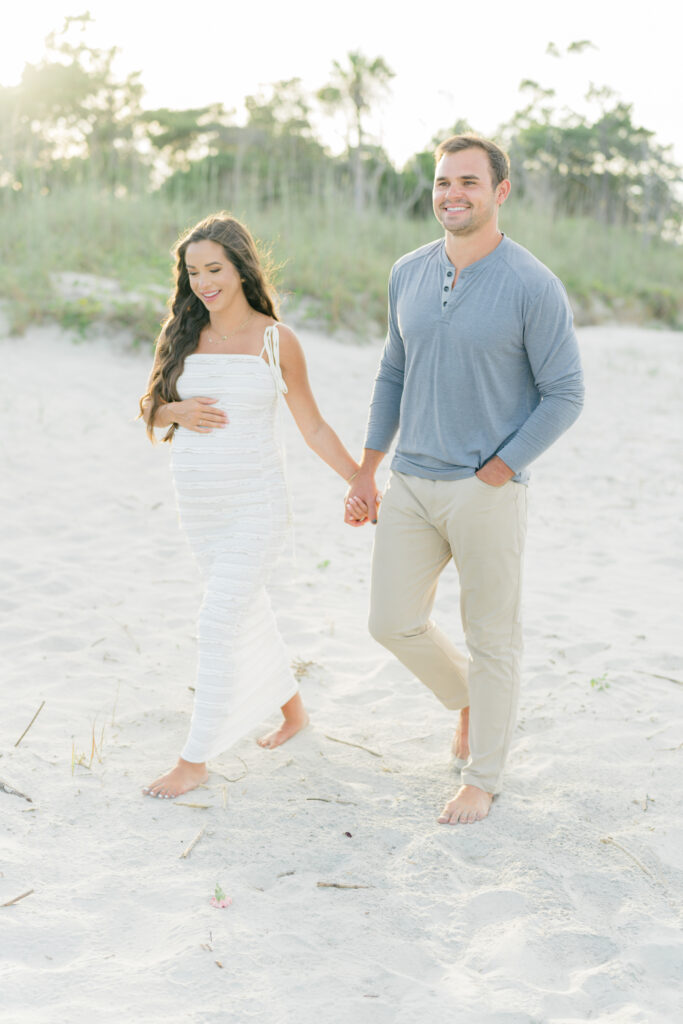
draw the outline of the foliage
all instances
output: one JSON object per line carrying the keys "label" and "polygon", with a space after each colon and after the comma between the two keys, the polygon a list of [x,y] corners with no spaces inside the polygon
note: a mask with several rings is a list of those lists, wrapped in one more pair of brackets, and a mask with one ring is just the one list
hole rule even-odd
{"label": "foliage", "polygon": [[675,166],[669,151],[655,142],[653,133],[632,123],[632,106],[623,102],[609,89],[590,89],[585,98],[600,108],[594,118],[572,112],[558,113],[554,108],[552,91],[540,89],[537,83],[527,81],[522,85],[531,98],[527,106],[517,113],[504,132],[515,173],[515,185],[522,198],[536,201],[562,215],[591,217],[603,224],[623,224],[639,229],[646,237],[661,236],[675,238],[681,226],[683,208],[676,195],[676,187],[680,180],[680,169]]}
{"label": "foliage", "polygon": [[[140,76],[116,77],[116,47],[102,51],[87,44],[89,15],[65,20],[62,30],[48,37],[44,59],[26,67],[19,86],[0,88],[0,294],[10,301],[16,326],[51,315],[82,335],[96,319],[133,327],[139,337],[155,336],[163,310],[157,292],[170,287],[170,247],[180,232],[212,210],[229,208],[272,244],[284,292],[334,325],[345,323],[375,335],[384,321],[387,271],[394,259],[439,234],[430,210],[434,147],[441,138],[471,129],[463,116],[399,169],[370,137],[368,113],[387,91],[393,73],[383,59],[352,52],[333,66],[329,82],[311,97],[297,77],[275,83],[244,99],[243,117],[217,103],[200,108],[143,110]],[[521,84],[526,103],[495,136],[511,152],[514,190],[502,213],[502,227],[557,272],[585,317],[599,308],[611,315],[656,318],[679,327],[683,318],[680,170],[650,131],[634,123],[632,108],[609,90],[591,87],[586,99],[591,113],[559,110],[553,90],[528,80]],[[99,297],[60,298],[54,275],[66,270],[100,275],[120,282],[122,299],[103,303]],[[348,143],[345,153],[331,156],[312,128],[323,111],[346,118]],[[562,53],[551,43],[548,53],[570,60],[593,44],[581,39]]]}
{"label": "foliage", "polygon": [[[89,332],[94,322],[130,328],[139,340],[155,340],[172,285],[172,245],[181,233],[211,210],[222,206],[195,181],[185,191],[177,181],[175,190],[120,197],[102,192],[94,185],[60,189],[49,196],[12,193],[12,203],[0,203],[0,295],[9,301],[11,319],[16,330],[48,316],[67,323],[78,333]],[[286,299],[283,317],[312,315],[331,328],[346,326],[362,339],[377,339],[385,328],[387,271],[398,256],[438,237],[438,227],[430,211],[422,217],[395,216],[394,210],[368,209],[361,219],[355,215],[352,196],[333,195],[263,204],[258,191],[230,208],[272,251],[281,295]],[[609,226],[596,233],[592,219],[556,217],[534,206],[510,202],[503,208],[501,225],[505,231],[532,251],[562,277],[582,321],[608,317],[683,326],[680,281],[683,277],[683,250],[655,239],[645,243],[623,226]],[[65,269],[118,283],[118,290],[110,295],[92,294],[85,303],[60,295],[59,276]],[[637,261],[640,271],[634,284],[633,266]]]}
{"label": "foliage", "polygon": [[357,51],[348,53],[346,66],[334,60],[331,84],[318,90],[317,97],[331,112],[349,110],[355,136],[355,145],[349,148],[353,169],[354,200],[356,212],[360,213],[366,205],[366,158],[368,154],[365,141],[366,135],[363,117],[370,110],[373,100],[385,90],[394,73],[380,56],[371,60]]}
{"label": "foliage", "polygon": [[81,180],[86,175],[119,190],[145,186],[147,174],[141,149],[142,137],[139,132],[142,90],[138,72],[118,81],[112,68],[117,49],[100,50],[91,48],[82,40],[91,16],[85,15],[66,19],[63,30],[47,37],[45,58],[37,65],[26,65],[19,87],[0,89],[0,185],[7,188],[49,191],[56,182]]}

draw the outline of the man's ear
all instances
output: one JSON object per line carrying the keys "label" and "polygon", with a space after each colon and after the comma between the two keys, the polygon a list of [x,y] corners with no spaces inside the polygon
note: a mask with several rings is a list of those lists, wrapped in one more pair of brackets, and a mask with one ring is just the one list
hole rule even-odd
{"label": "man's ear", "polygon": [[511,189],[511,183],[508,179],[504,179],[497,187],[496,192],[496,201],[499,206],[503,204],[509,196]]}

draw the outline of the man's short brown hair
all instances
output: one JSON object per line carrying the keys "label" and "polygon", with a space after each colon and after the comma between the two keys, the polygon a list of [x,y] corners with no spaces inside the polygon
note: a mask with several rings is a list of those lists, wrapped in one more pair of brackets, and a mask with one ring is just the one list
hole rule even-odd
{"label": "man's short brown hair", "polygon": [[438,162],[444,154],[458,152],[472,148],[481,148],[488,156],[494,188],[502,181],[509,178],[510,168],[509,158],[506,152],[494,142],[474,134],[467,133],[452,136],[441,142],[435,150],[435,161]]}

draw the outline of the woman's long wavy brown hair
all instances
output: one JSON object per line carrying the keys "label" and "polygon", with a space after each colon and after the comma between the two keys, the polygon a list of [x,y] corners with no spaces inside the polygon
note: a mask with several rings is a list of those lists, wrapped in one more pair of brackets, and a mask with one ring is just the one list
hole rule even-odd
{"label": "woman's long wavy brown hair", "polygon": [[[246,298],[252,309],[278,320],[277,296],[270,278],[269,258],[267,254],[260,258],[255,241],[247,227],[224,211],[206,218],[181,237],[173,250],[176,257],[175,280],[175,292],[169,301],[170,313],[163,325],[156,344],[155,359],[146,394],[140,399],[140,415],[143,415],[143,402],[151,402],[147,424],[148,437],[154,442],[153,422],[160,405],[181,400],[177,390],[177,382],[183,370],[185,357],[196,349],[201,331],[209,319],[209,311],[191,289],[184,255],[190,244],[204,240],[214,241],[222,246],[228,259],[239,273]],[[171,441],[178,424],[172,424],[162,441]]]}

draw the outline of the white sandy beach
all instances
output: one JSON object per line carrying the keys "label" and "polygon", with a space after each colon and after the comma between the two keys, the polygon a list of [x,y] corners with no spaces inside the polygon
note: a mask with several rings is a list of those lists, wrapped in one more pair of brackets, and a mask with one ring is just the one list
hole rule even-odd
{"label": "white sandy beach", "polygon": [[[681,1020],[683,836],[681,760],[683,510],[681,380],[683,334],[622,328],[580,330],[589,397],[580,421],[533,469],[525,594],[526,656],[519,719],[502,793],[485,823],[440,827],[436,816],[458,785],[458,772],[448,755],[454,718],[366,633],[371,527],[353,531],[341,522],[343,484],[307,450],[288,419],[288,466],[296,521],[297,563],[294,585],[277,593],[280,620],[312,719],[311,727],[277,751],[262,751],[250,736],[213,764],[209,784],[176,802],[142,798],[140,788],[173,763],[185,738],[191,707],[200,580],[178,524],[165,444],[152,448],[134,417],[151,358],[110,337],[77,344],[55,327],[35,327],[22,338],[0,338],[0,667],[2,682],[0,779],[32,800],[0,791],[0,904],[31,894],[0,910],[0,1019],[11,1024],[110,1022],[214,1024],[571,1024],[670,1024]],[[323,411],[353,452],[359,451],[379,345],[344,346],[303,329],[314,389]],[[459,636],[457,575],[445,572],[435,615]],[[234,902],[225,910],[209,905],[217,882]],[[18,747],[16,743],[43,700],[46,705]],[[188,857],[180,856],[203,828]]]}

